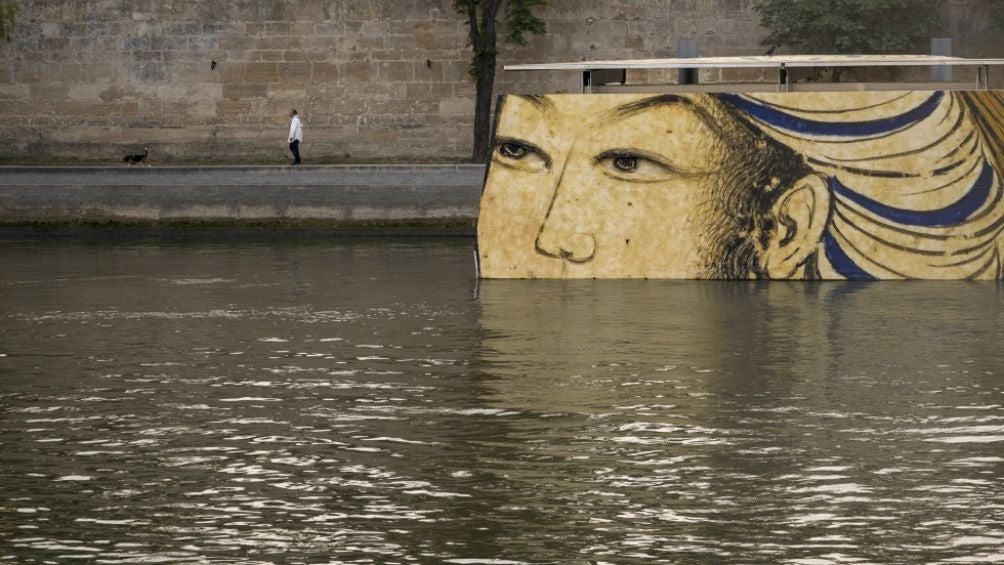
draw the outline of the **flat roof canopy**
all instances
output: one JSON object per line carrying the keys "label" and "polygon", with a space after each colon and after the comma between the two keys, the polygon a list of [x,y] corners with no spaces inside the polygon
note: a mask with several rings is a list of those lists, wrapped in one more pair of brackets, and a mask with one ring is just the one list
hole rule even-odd
{"label": "flat roof canopy", "polygon": [[843,67],[928,66],[975,66],[1004,65],[1004,59],[968,59],[956,57],[928,55],[777,55],[771,56],[719,57],[685,58],[612,61],[590,61],[559,63],[507,65],[502,68],[507,71],[583,71],[609,69],[753,68]]}

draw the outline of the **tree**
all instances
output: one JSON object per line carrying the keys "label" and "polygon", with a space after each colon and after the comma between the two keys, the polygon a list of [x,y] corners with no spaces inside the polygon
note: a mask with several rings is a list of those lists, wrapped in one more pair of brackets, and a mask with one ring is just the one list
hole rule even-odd
{"label": "tree", "polygon": [[760,23],[769,33],[760,43],[766,47],[788,47],[802,54],[865,54],[906,53],[925,43],[941,14],[941,0],[761,0],[753,8],[760,17]]}
{"label": "tree", "polygon": [[16,5],[8,2],[0,2],[0,41],[4,40],[9,41],[10,39],[10,34],[14,21],[15,16],[20,8]]}
{"label": "tree", "polygon": [[503,4],[507,4],[505,41],[519,45],[526,45],[526,34],[542,34],[546,32],[546,23],[535,14],[535,10],[546,6],[546,0],[454,0],[457,11],[467,18],[471,46],[473,53],[470,74],[476,85],[474,132],[474,143],[472,156],[473,162],[486,162],[490,152],[491,112],[496,72],[498,15]]}

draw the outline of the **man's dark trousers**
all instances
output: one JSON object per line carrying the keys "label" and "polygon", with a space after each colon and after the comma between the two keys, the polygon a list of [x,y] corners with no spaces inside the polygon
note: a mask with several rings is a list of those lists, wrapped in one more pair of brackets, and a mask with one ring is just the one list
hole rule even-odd
{"label": "man's dark trousers", "polygon": [[293,164],[301,164],[301,158],[299,150],[299,146],[300,142],[299,140],[293,140],[289,145],[290,150],[294,156],[294,160]]}

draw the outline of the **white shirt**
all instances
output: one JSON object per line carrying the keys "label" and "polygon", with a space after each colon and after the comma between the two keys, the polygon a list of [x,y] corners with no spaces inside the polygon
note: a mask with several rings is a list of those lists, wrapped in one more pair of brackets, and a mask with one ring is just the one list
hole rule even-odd
{"label": "white shirt", "polygon": [[291,121],[289,135],[289,141],[291,144],[294,139],[302,142],[302,126],[301,121],[298,115],[294,115]]}

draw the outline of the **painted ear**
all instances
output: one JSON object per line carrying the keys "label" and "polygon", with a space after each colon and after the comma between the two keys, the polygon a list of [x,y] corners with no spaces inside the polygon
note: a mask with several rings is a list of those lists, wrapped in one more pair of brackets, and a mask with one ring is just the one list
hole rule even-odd
{"label": "painted ear", "polygon": [[822,175],[812,174],[801,178],[773,205],[771,212],[776,227],[763,253],[763,268],[771,279],[785,279],[799,277],[803,272],[805,263],[817,249],[822,238],[830,215],[831,199],[827,181]]}

